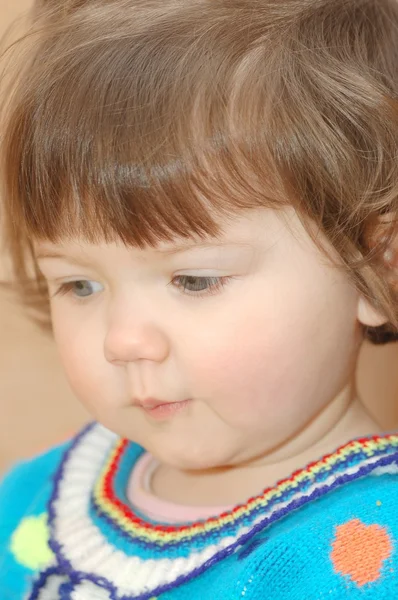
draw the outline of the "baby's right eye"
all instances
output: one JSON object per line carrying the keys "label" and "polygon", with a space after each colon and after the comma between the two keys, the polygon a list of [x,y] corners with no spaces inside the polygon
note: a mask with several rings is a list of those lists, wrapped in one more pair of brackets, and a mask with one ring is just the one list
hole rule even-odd
{"label": "baby's right eye", "polygon": [[62,296],[70,294],[74,297],[79,299],[83,299],[91,296],[103,290],[103,286],[99,283],[94,281],[86,280],[76,280],[62,283],[57,289],[53,295],[54,296]]}

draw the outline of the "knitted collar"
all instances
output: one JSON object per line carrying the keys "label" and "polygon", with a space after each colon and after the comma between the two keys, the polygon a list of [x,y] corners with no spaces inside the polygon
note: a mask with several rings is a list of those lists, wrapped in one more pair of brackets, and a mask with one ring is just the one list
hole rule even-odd
{"label": "knitted collar", "polygon": [[266,489],[258,496],[222,515],[202,521],[179,526],[162,525],[150,522],[134,512],[126,496],[128,478],[135,463],[144,451],[142,447],[121,438],[95,422],[85,428],[73,441],[62,462],[55,477],[55,488],[50,504],[49,517],[51,533],[50,545],[64,574],[88,580],[108,590],[112,597],[121,596],[142,600],[147,600],[193,578],[238,549],[258,532],[291,512],[353,480],[369,475],[378,475],[388,472],[397,472],[398,452],[398,434],[394,434],[357,439],[299,470],[273,487]]}

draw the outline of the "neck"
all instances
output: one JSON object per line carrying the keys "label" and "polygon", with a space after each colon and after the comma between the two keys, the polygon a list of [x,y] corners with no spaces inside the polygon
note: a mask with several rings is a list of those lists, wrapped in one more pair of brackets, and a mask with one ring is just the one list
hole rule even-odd
{"label": "neck", "polygon": [[275,485],[277,481],[290,476],[292,472],[333,451],[353,438],[381,433],[381,429],[368,412],[356,394],[354,379],[321,411],[311,419],[304,428],[282,444],[260,457],[232,468],[201,472],[186,472],[161,464],[153,475],[152,490],[155,495],[172,502],[188,505],[233,505],[246,502],[249,497],[260,494],[264,488]]}
{"label": "neck", "polygon": [[305,426],[281,444],[257,460],[252,462],[250,466],[269,466],[275,470],[279,468],[288,475],[292,471],[285,472],[289,469],[299,468],[318,457],[333,451],[338,447],[356,437],[370,435],[381,431],[380,427],[367,410],[357,395],[355,379],[352,379],[341,391],[337,396],[307,422]]}

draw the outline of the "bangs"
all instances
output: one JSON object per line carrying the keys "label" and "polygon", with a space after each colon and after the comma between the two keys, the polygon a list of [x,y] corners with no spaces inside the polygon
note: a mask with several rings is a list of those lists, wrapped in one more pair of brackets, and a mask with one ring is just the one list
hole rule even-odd
{"label": "bangs", "polygon": [[[167,15],[155,13],[153,20],[141,19],[139,9],[130,7],[130,20],[117,14],[110,3],[97,14],[83,10],[69,18],[68,27],[72,39],[62,30],[65,25],[54,26],[26,41],[34,57],[23,70],[24,88],[13,95],[3,143],[6,147],[5,183],[15,222],[24,227],[28,239],[47,239],[51,241],[78,236],[90,241],[122,239],[125,244],[141,247],[180,237],[217,236],[223,222],[238,211],[263,206],[277,206],[276,191],[281,186],[274,160],[263,138],[271,119],[271,100],[277,89],[258,90],[248,95],[244,80],[251,73],[242,58],[249,52],[250,42],[246,37],[234,60],[228,53],[232,36],[221,20],[201,46],[200,41],[201,11],[197,16],[198,33],[194,36],[180,5],[179,26],[169,7]],[[264,58],[255,50],[251,50],[253,64]],[[173,35],[168,34],[168,25],[173,22]],[[273,191],[267,199],[265,189]],[[264,81],[269,78],[263,69]]]}

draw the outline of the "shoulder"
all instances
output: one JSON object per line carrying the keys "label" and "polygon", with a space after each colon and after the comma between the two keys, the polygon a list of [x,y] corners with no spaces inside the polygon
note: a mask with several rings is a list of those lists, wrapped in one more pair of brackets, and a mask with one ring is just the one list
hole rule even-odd
{"label": "shoulder", "polygon": [[30,496],[40,489],[46,484],[70,445],[69,441],[49,449],[43,453],[26,460],[18,461],[5,475],[0,481],[0,510],[2,515],[6,511],[11,520],[14,513],[19,513],[25,509],[24,505],[27,500],[28,492]]}
{"label": "shoulder", "polygon": [[23,586],[28,577],[52,561],[52,554],[48,546],[48,529],[47,520],[48,504],[54,489],[55,474],[71,445],[72,439],[28,460],[20,461],[0,480],[0,579],[2,583],[2,598],[13,600],[23,597],[24,591]]}
{"label": "shoulder", "polygon": [[[53,477],[63,458],[75,440],[80,434],[79,432],[77,435],[68,439],[61,443],[47,449],[46,451],[24,460],[18,461],[2,478],[0,475],[0,515],[7,515],[7,522],[11,523],[13,517],[25,512],[28,505],[32,505],[32,500],[39,501],[38,494],[44,500],[43,491],[51,486]],[[3,519],[0,523],[3,524]]]}
{"label": "shoulder", "polygon": [[239,555],[245,563],[246,595],[248,599],[261,597],[261,590],[270,594],[274,600],[283,600],[294,595],[298,598],[311,598],[335,600],[376,598],[396,597],[398,592],[398,473],[395,464],[388,472],[367,476],[343,485],[338,489],[310,502],[260,532],[243,547]]}

